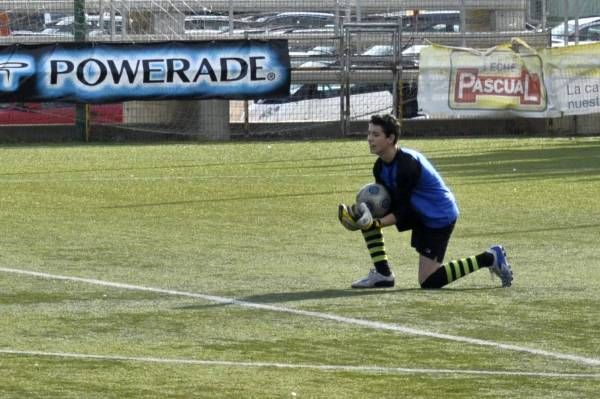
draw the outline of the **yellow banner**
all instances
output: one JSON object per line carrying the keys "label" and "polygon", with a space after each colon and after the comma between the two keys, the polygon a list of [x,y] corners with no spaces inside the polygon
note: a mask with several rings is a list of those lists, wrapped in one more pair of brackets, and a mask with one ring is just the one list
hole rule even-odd
{"label": "yellow banner", "polygon": [[419,92],[418,101],[423,113],[433,118],[490,117],[552,117],[600,112],[600,56],[600,43],[562,48],[535,50],[520,40],[514,38],[513,42],[482,51],[469,48],[459,48],[434,45],[423,48],[420,57]]}
{"label": "yellow banner", "polygon": [[600,113],[600,43],[585,45],[579,45],[557,48],[540,50],[539,54],[543,57],[547,86],[554,93],[556,106],[564,115],[576,115],[596,113]]}

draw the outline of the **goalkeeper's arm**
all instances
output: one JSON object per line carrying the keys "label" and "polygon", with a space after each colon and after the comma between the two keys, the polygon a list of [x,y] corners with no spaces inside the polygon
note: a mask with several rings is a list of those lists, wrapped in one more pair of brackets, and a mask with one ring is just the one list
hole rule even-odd
{"label": "goalkeeper's arm", "polygon": [[394,213],[390,213],[380,218],[379,217],[380,224],[381,222],[381,227],[383,227],[395,225],[397,220],[395,215]]}

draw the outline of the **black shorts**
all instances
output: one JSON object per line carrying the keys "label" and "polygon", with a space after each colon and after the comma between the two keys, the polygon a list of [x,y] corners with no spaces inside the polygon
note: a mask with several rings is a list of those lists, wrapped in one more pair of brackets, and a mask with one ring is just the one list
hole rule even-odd
{"label": "black shorts", "polygon": [[433,228],[425,226],[422,224],[416,226],[412,229],[411,246],[421,255],[441,263],[443,262],[448,244],[455,225],[455,223],[454,223],[442,228]]}
{"label": "black shorts", "polygon": [[448,244],[456,222],[454,222],[447,226],[440,228],[433,228],[425,226],[414,213],[404,223],[396,225],[399,231],[412,230],[411,245],[421,255],[441,263],[443,262]]}

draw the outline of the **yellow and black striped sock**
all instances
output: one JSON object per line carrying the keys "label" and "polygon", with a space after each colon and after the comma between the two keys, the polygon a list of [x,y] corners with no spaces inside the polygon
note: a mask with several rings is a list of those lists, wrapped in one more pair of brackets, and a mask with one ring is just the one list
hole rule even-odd
{"label": "yellow and black striped sock", "polygon": [[381,228],[373,228],[366,231],[362,231],[363,237],[365,241],[375,268],[377,272],[385,276],[389,276],[392,273],[389,267],[387,255],[385,251],[384,240]]}
{"label": "yellow and black striped sock", "polygon": [[477,256],[473,256],[461,259],[450,261],[442,265],[423,282],[421,284],[421,288],[440,288],[482,268],[490,266],[489,259],[489,253],[484,253]]}
{"label": "yellow and black striped sock", "polygon": [[441,266],[445,269],[447,279],[446,285],[462,277],[479,269],[480,267],[475,256],[470,257],[451,261]]}

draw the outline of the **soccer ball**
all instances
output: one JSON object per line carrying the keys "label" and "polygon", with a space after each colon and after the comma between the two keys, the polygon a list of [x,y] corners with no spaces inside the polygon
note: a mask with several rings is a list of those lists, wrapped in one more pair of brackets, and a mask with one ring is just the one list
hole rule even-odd
{"label": "soccer ball", "polygon": [[384,216],[390,212],[391,206],[391,198],[388,192],[384,186],[376,183],[369,183],[362,187],[357,194],[356,199],[356,204],[358,205],[364,201],[374,217],[379,218]]}

